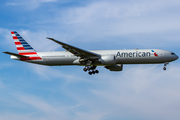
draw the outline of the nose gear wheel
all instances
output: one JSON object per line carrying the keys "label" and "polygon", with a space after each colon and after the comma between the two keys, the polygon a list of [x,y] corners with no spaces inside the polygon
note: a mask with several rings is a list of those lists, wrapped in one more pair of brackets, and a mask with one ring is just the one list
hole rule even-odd
{"label": "nose gear wheel", "polygon": [[170,63],[168,62],[166,63],[164,63],[163,71],[164,70],[166,70],[166,66]]}

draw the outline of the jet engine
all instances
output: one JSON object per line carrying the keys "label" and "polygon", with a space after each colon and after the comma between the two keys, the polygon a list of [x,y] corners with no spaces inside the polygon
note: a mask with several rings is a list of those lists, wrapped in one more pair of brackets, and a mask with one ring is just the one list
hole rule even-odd
{"label": "jet engine", "polygon": [[110,70],[111,71],[122,71],[123,69],[123,64],[116,64],[118,65],[109,66],[105,66],[105,68]]}
{"label": "jet engine", "polygon": [[115,56],[102,56],[99,60],[99,62],[103,65],[115,65],[116,61],[116,60]]}

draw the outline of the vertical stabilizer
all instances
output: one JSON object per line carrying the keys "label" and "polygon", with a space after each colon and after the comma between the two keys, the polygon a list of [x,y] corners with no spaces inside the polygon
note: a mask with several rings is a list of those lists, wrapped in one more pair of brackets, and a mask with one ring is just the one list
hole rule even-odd
{"label": "vertical stabilizer", "polygon": [[[38,57],[38,55],[36,51],[21,37],[16,31],[12,31],[11,33],[15,44],[18,52],[21,56],[22,55],[29,56],[29,59],[34,60],[40,59],[40,57]],[[23,59],[25,59],[24,57]]]}
{"label": "vertical stabilizer", "polygon": [[18,51],[19,54],[22,55],[32,55],[37,54],[35,50],[20,36],[16,31],[12,31],[11,33],[14,40],[14,42]]}

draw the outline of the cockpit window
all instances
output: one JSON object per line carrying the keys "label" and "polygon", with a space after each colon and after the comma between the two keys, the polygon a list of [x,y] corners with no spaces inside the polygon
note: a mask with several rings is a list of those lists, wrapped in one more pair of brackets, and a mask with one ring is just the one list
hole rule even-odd
{"label": "cockpit window", "polygon": [[171,53],[171,55],[175,55],[175,53]]}

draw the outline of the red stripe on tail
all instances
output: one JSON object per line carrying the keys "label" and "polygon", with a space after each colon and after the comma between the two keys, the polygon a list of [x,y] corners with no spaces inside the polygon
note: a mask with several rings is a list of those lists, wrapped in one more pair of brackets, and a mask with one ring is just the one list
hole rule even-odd
{"label": "red stripe on tail", "polygon": [[17,36],[13,36],[13,39],[18,39]]}
{"label": "red stripe on tail", "polygon": [[23,47],[17,47],[17,50],[25,50],[25,48]]}
{"label": "red stripe on tail", "polygon": [[35,52],[31,52],[27,53],[18,53],[21,55],[34,55],[38,53]]}
{"label": "red stripe on tail", "polygon": [[15,45],[21,45],[21,42],[15,42]]}

